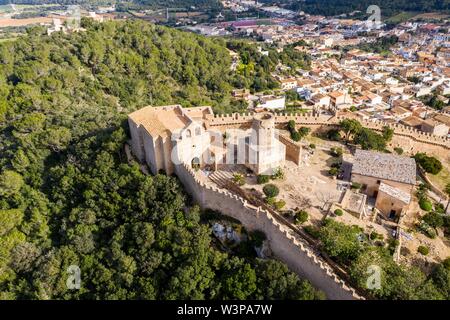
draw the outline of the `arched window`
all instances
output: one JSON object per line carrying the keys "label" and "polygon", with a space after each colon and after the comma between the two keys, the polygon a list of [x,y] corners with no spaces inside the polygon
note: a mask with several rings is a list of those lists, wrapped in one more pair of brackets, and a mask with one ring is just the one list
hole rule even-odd
{"label": "arched window", "polygon": [[187,129],[186,132],[186,137],[189,138],[192,136],[191,130],[189,129]]}
{"label": "arched window", "polygon": [[199,127],[198,126],[195,130],[195,135],[198,135],[196,136],[201,135],[201,128]]}

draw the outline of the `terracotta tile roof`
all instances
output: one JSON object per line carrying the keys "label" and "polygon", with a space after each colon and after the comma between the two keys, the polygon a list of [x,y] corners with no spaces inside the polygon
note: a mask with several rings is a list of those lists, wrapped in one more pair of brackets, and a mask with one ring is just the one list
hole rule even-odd
{"label": "terracotta tile roof", "polygon": [[450,116],[443,114],[439,114],[435,116],[434,117],[435,120],[445,124],[450,127]]}
{"label": "terracotta tile roof", "polygon": [[148,106],[130,114],[129,118],[139,125],[142,125],[151,136],[155,137],[159,136],[164,137],[169,136],[176,130],[184,128],[190,123],[190,119],[184,115],[182,113],[180,106],[170,106],[158,107]]}

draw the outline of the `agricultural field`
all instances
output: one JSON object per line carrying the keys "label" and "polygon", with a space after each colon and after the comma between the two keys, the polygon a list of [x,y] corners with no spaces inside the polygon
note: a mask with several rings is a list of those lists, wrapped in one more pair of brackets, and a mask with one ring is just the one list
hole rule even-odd
{"label": "agricultural field", "polygon": [[384,22],[388,24],[396,24],[405,22],[411,19],[416,16],[417,16],[418,13],[416,12],[402,12],[398,14],[390,17],[385,20]]}

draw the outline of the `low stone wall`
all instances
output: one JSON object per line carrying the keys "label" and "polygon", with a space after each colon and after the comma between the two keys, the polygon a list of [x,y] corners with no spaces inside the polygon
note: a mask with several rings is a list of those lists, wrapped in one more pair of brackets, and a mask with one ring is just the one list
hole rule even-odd
{"label": "low stone wall", "polygon": [[433,183],[429,178],[427,173],[418,165],[418,167],[417,168],[420,175],[425,181],[429,186],[431,191],[433,192],[443,200],[447,200],[448,198],[448,196],[446,194],[433,184]]}
{"label": "low stone wall", "polygon": [[240,197],[231,193],[227,190],[218,188],[208,182],[199,174],[194,171],[187,165],[178,165],[176,169],[177,176],[199,205],[203,208],[207,208],[218,211],[237,219],[249,230],[260,230],[264,232],[270,245],[271,249],[277,258],[286,263],[289,268],[304,278],[309,280],[315,287],[323,291],[329,299],[346,300],[363,299],[356,292],[337,276],[329,265],[314,253],[310,247],[287,227],[277,222],[273,216],[267,211],[261,208],[250,205],[247,201]]}

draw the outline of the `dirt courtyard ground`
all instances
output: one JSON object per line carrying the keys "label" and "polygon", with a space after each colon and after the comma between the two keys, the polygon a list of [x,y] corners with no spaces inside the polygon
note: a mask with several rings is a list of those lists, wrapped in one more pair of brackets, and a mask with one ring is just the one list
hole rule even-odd
{"label": "dirt courtyard ground", "polygon": [[[305,149],[302,156],[302,162],[300,166],[290,161],[286,161],[282,169],[284,172],[284,179],[278,180],[272,180],[269,182],[278,186],[280,190],[280,194],[276,200],[283,200],[287,203],[283,210],[292,210],[305,209],[310,215],[310,220],[313,224],[317,224],[324,218],[325,212],[333,202],[340,201],[344,191],[341,187],[343,182],[335,179],[328,174],[332,161],[337,161],[327,151],[321,150],[315,150],[313,154]],[[246,173],[245,169],[234,166],[230,171],[243,173],[246,177],[246,182],[243,188],[253,192],[256,191],[262,195],[264,185],[257,184],[255,175]],[[229,174],[230,178],[233,175]]]}

